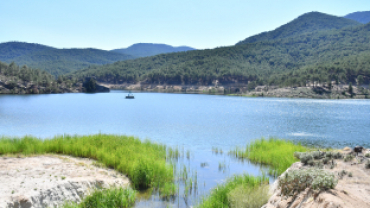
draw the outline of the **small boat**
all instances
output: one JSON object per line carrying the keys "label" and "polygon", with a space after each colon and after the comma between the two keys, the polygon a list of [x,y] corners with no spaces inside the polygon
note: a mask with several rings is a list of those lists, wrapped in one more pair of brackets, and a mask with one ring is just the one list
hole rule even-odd
{"label": "small boat", "polygon": [[130,91],[126,97],[126,99],[134,99],[134,96]]}

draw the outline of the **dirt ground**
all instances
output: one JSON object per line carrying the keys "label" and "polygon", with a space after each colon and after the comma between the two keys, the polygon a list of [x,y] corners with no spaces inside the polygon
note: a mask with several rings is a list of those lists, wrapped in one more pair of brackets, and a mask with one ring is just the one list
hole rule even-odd
{"label": "dirt ground", "polygon": [[[306,190],[295,196],[285,196],[281,195],[281,191],[277,186],[278,181],[277,180],[272,188],[272,196],[264,207],[265,208],[322,208],[370,208],[370,169],[366,169],[364,163],[367,159],[366,159],[360,163],[359,162],[364,154],[361,154],[357,161],[356,158],[351,161],[345,162],[343,160],[336,160],[337,164],[335,168],[331,169],[327,167],[324,167],[325,170],[334,174],[338,179],[338,183],[335,189],[320,192],[316,192],[307,188]],[[308,168],[299,162],[292,165],[293,166],[286,171],[297,169]],[[340,172],[344,170],[348,173],[342,177],[340,176]],[[368,149],[364,152],[366,153],[370,152]],[[345,153],[349,153],[349,151],[341,151]],[[352,173],[352,177],[347,174]]]}
{"label": "dirt ground", "polygon": [[0,208],[17,207],[27,208],[36,207],[58,207],[66,201],[74,201],[78,202],[87,194],[95,188],[106,188],[112,186],[128,187],[129,183],[129,179],[125,176],[113,170],[98,167],[93,165],[94,161],[89,159],[75,158],[67,156],[49,155],[44,156],[26,157],[0,157]]}

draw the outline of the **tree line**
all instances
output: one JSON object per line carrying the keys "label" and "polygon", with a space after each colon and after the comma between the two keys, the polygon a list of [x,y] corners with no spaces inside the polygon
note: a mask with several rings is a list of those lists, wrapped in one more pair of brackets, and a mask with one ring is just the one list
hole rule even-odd
{"label": "tree line", "polygon": [[254,83],[258,85],[271,85],[288,86],[303,85],[307,82],[313,81],[324,82],[335,81],[341,83],[356,83],[359,77],[364,84],[369,83],[370,74],[369,70],[370,32],[370,24],[353,27],[348,27],[343,29],[318,32],[306,33],[283,39],[244,44],[207,50],[200,50],[166,54],[118,62],[101,66],[93,66],[75,72],[68,75],[80,79],[94,76],[99,81],[114,83],[134,83],[141,82],[153,84],[190,84],[211,85],[216,79],[220,84],[241,83]]}

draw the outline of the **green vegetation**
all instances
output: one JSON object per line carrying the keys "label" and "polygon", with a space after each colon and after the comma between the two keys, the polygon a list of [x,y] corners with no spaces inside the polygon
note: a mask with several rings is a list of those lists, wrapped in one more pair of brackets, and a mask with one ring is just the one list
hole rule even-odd
{"label": "green vegetation", "polygon": [[7,154],[21,154],[26,155],[52,153],[69,155],[79,157],[91,158],[96,160],[127,175],[131,180],[134,187],[138,189],[153,188],[161,188],[168,184],[173,183],[173,169],[171,165],[166,164],[166,147],[163,145],[155,144],[148,141],[142,141],[134,137],[113,135],[97,134],[98,135],[80,136],[57,136],[51,139],[42,140],[32,137],[26,136],[22,138],[6,138],[4,137],[0,139],[0,155]]}
{"label": "green vegetation", "polygon": [[[338,85],[351,83],[357,85],[361,96],[369,97],[369,90],[364,89],[361,85],[368,85],[370,81],[370,24],[362,25],[354,20],[313,12],[301,16],[289,23],[275,30],[251,37],[234,46],[223,47],[207,50],[197,50],[164,54],[130,60],[121,61],[113,63],[116,59],[111,53],[121,55],[122,54],[92,49],[57,49],[35,44],[28,47],[26,43],[5,43],[4,47],[0,49],[0,60],[15,61],[19,64],[27,64],[31,67],[36,67],[47,70],[51,69],[53,75],[72,72],[61,78],[66,82],[73,83],[92,77],[99,82],[120,83],[163,84],[214,85],[217,80],[218,85],[225,85],[234,84],[238,90],[224,92],[229,94],[239,92],[238,86],[245,86],[251,91],[257,86],[299,87],[300,86],[313,85],[315,93],[329,93]],[[338,94],[347,95],[343,88]],[[27,61],[23,61],[25,56],[32,57]],[[74,71],[81,67],[85,69]],[[100,66],[104,63],[112,63]],[[352,92],[351,96],[357,96]],[[47,51],[48,55],[42,54]],[[97,55],[101,59],[96,59]]]}
{"label": "green vegetation", "polygon": [[317,12],[311,12],[302,15],[296,19],[272,31],[268,32],[264,32],[260,34],[247,38],[244,40],[239,42],[238,44],[244,44],[256,42],[268,41],[287,38],[308,33],[327,30],[340,29],[346,27],[362,25],[359,22],[340,17],[325,14]]}
{"label": "green vegetation", "polygon": [[290,196],[294,195],[306,189],[307,188],[311,188],[315,190],[322,190],[333,189],[337,185],[338,181],[333,174],[323,170],[317,169],[301,169],[299,170],[293,170],[286,173],[281,177],[279,181],[279,186],[281,189],[283,195]]}
{"label": "green vegetation", "polygon": [[235,83],[249,85],[251,90],[255,86],[261,85],[288,86],[306,86],[306,83],[327,83],[331,81],[341,84],[350,82],[355,83],[358,76],[362,74],[365,85],[370,82],[369,52],[370,48],[370,25],[361,25],[335,30],[328,30],[302,34],[283,39],[260,42],[256,42],[227,47],[218,48],[210,50],[199,50],[158,55],[150,57],[135,59],[102,66],[93,66],[88,69],[79,70],[71,75],[81,78],[94,75],[98,81],[114,83],[136,83],[140,81],[145,84],[193,84],[210,85],[217,80],[219,85]]}
{"label": "green vegetation", "polygon": [[245,149],[236,149],[229,153],[239,158],[247,158],[253,162],[269,165],[270,167],[269,173],[276,176],[280,175],[295,162],[299,161],[294,156],[294,152],[304,152],[310,149],[299,144],[295,144],[290,141],[273,138],[267,139],[261,138],[263,139],[256,140],[247,145]]}
{"label": "green vegetation", "polygon": [[83,200],[80,204],[74,203],[67,203],[62,207],[65,208],[98,208],[96,207],[103,208],[114,208],[112,207],[121,208],[126,208],[131,207],[134,205],[136,196],[136,191],[133,190],[129,188],[126,189],[122,188],[110,188],[112,189],[101,190],[97,190],[83,199]]}
{"label": "green vegetation", "polygon": [[46,71],[38,69],[32,69],[25,65],[20,67],[21,66],[19,66],[13,62],[9,64],[4,63],[0,61],[0,75],[8,77],[11,82],[8,84],[13,83],[14,83],[18,81],[23,81],[28,82],[32,81],[36,84],[45,85],[49,85],[51,84],[51,80],[54,80],[54,77]]}
{"label": "green vegetation", "polygon": [[38,69],[32,69],[25,65],[19,66],[13,62],[9,64],[4,63],[0,61],[0,88],[0,93],[11,94],[36,94],[53,93],[68,92],[79,87],[78,84],[78,80],[72,77],[67,77],[62,75],[57,77],[57,79],[52,75],[46,71]]}
{"label": "green vegetation", "polygon": [[38,68],[47,71],[53,75],[57,76],[84,68],[87,68],[91,65],[102,65],[134,58],[134,57],[125,54],[89,48],[85,49],[58,49],[38,44],[15,42],[0,43],[0,61],[6,62],[8,63],[15,62],[20,65],[26,65],[32,68]]}
{"label": "green vegetation", "polygon": [[365,168],[368,169],[370,169],[370,160],[366,160],[365,164]]}
{"label": "green vegetation", "polygon": [[213,189],[208,197],[203,199],[197,207],[202,208],[217,208],[240,207],[244,207],[259,208],[266,203],[269,197],[268,194],[268,185],[269,181],[267,177],[263,176],[256,177],[249,175],[242,175],[238,176],[235,176],[229,179],[223,184],[218,185],[217,187]]}
{"label": "green vegetation", "polygon": [[357,21],[361,23],[366,24],[370,22],[370,11],[366,11],[362,12],[356,12],[346,15],[345,18],[351,19]]}
{"label": "green vegetation", "polygon": [[334,163],[334,159],[339,159],[343,158],[343,156],[340,152],[336,152],[328,151],[327,152],[321,151],[314,151],[310,152],[295,152],[294,155],[298,160],[299,158],[301,162],[305,165],[316,166],[314,167],[322,168],[323,166],[324,165],[331,164],[331,168],[333,168],[335,164]]}

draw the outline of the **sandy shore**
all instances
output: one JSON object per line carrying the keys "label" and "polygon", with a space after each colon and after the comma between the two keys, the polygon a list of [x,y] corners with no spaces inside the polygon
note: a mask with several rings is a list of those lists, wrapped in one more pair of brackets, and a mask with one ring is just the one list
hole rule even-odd
{"label": "sandy shore", "polygon": [[11,157],[0,157],[0,208],[20,207],[25,208],[58,207],[66,201],[74,201],[79,202],[87,194],[91,191],[96,188],[115,186],[122,186],[127,187],[129,184],[129,179],[125,176],[113,170],[96,167],[93,163],[94,161],[89,159],[75,158],[67,156],[48,155],[46,156],[40,156],[19,158]]}
{"label": "sandy shore", "polygon": [[[283,196],[277,185],[278,184],[278,180],[273,184],[271,192],[272,195],[267,204],[262,208],[284,208],[288,207],[293,208],[364,208],[370,208],[370,169],[366,169],[364,163],[368,158],[359,157],[358,160],[356,158],[351,161],[345,162],[342,160],[336,160],[337,164],[335,168],[331,169],[327,167],[324,167],[325,171],[333,173],[338,179],[338,183],[336,188],[325,191],[314,191],[308,188],[297,195],[291,196]],[[286,172],[293,170],[309,168],[298,161],[292,165]],[[344,169],[348,174],[342,176],[340,174]],[[342,152],[348,154],[347,150]],[[283,173],[281,177],[283,177],[285,173]],[[366,153],[370,152],[368,149]],[[351,173],[350,177],[348,173]]]}

